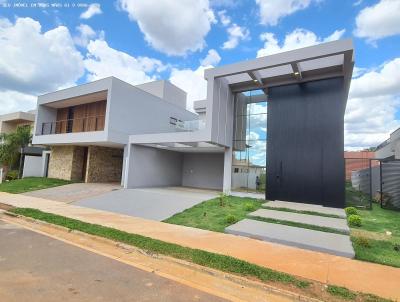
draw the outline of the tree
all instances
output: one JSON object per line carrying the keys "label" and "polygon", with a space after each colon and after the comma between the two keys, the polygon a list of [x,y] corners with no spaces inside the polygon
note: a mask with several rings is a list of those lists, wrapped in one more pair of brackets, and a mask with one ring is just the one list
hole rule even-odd
{"label": "tree", "polygon": [[9,169],[17,162],[18,158],[22,155],[20,154],[21,148],[28,146],[31,142],[32,137],[31,130],[31,126],[18,126],[15,132],[10,133],[6,134],[7,133],[0,134],[0,140],[3,142],[0,145],[0,161],[3,168],[3,177],[5,177]]}

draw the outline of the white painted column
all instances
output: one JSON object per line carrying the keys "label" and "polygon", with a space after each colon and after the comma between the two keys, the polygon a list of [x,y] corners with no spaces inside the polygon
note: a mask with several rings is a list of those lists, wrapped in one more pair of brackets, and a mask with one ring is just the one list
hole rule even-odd
{"label": "white painted column", "polygon": [[122,167],[121,184],[122,187],[126,187],[124,185],[126,181],[125,179],[126,177],[126,170],[128,159],[128,144],[124,146],[123,157]]}
{"label": "white painted column", "polygon": [[224,153],[224,164],[223,183],[223,191],[226,195],[231,193],[231,188],[232,168],[232,148],[230,147],[226,147]]}

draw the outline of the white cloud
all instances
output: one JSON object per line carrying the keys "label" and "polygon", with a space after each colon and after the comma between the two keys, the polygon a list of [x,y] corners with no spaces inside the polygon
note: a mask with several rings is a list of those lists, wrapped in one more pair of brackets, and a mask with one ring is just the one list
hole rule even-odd
{"label": "white cloud", "polygon": [[257,57],[259,57],[296,49],[314,45],[339,39],[342,37],[346,30],[337,30],[330,35],[324,38],[317,37],[317,36],[314,32],[301,28],[297,28],[292,32],[286,35],[283,43],[279,43],[279,42],[273,33],[267,32],[260,35],[260,39],[265,43],[262,49],[258,50]]}
{"label": "white cloud", "polygon": [[104,37],[104,32],[100,32],[100,34],[96,33],[89,25],[84,24],[80,24],[80,25],[76,27],[78,34],[78,35],[73,37],[74,42],[78,45],[82,47],[86,47],[90,40],[92,40],[101,35],[101,39],[105,38]]}
{"label": "white cloud", "polygon": [[230,17],[226,15],[226,10],[221,10],[223,11],[219,11],[218,14],[220,21],[223,26],[227,26],[231,23],[231,19]]}
{"label": "white cloud", "polygon": [[26,111],[31,110],[36,108],[36,103],[37,99],[34,95],[22,93],[15,91],[7,90],[5,91],[0,91],[0,114],[4,114],[17,111]]}
{"label": "white cloud", "polygon": [[186,108],[191,111],[193,111],[193,102],[198,100],[202,100],[206,98],[207,90],[207,83],[204,77],[204,70],[211,66],[199,66],[196,70],[186,69],[179,69],[173,68],[171,72],[170,78],[170,82],[187,92],[187,104]]}
{"label": "white cloud", "polygon": [[90,4],[87,10],[80,15],[80,18],[83,19],[89,19],[95,15],[103,13],[102,12],[101,7],[99,3],[92,3],[94,4]]}
{"label": "white cloud", "polygon": [[232,8],[237,6],[240,2],[239,0],[210,0],[210,5],[213,7],[225,7]]}
{"label": "white cloud", "polygon": [[0,19],[0,47],[1,51],[0,60],[0,91],[16,91],[28,94],[38,94],[56,90],[61,86],[72,85],[84,74],[83,57],[75,47],[73,40],[67,28],[63,26],[42,33],[40,23],[30,18],[17,18],[14,24],[6,19]]}
{"label": "white cloud", "polygon": [[204,39],[210,30],[212,23],[216,22],[213,11],[209,7],[209,0],[188,0],[184,1],[168,0],[119,0],[119,7],[128,13],[130,19],[136,21],[146,40],[151,46],[160,51],[169,55],[182,55],[202,49],[205,45]]}
{"label": "white cloud", "polygon": [[307,8],[313,1],[318,3],[318,0],[256,0],[256,2],[259,7],[260,20],[261,24],[269,25],[273,26],[277,25],[281,18],[292,14],[299,10]]}
{"label": "white cloud", "polygon": [[96,40],[94,41],[90,41],[87,48],[88,52],[87,57],[84,61],[85,66],[88,72],[87,80],[91,81],[111,76],[114,76],[134,85],[150,81],[155,79],[155,77],[148,74],[166,69],[165,68],[161,61],[146,57],[138,57],[136,58],[128,54],[109,47],[106,41],[102,40]]}
{"label": "white cloud", "polygon": [[249,38],[249,31],[247,28],[236,25],[238,24],[233,23],[232,25],[227,28],[228,36],[228,40],[224,42],[223,46],[221,47],[224,49],[232,49],[237,47],[240,41],[245,40]]}
{"label": "white cloud", "polygon": [[375,5],[367,7],[360,11],[356,18],[356,28],[354,31],[355,35],[362,38],[366,38],[370,41],[374,41],[386,37],[400,34],[400,0],[382,0]]}
{"label": "white cloud", "polygon": [[223,44],[222,49],[231,49],[236,48],[241,40],[247,40],[249,37],[250,33],[248,29],[246,27],[242,27],[236,24],[237,23],[232,23],[232,21],[230,17],[226,15],[226,10],[223,10],[218,12],[218,16],[220,21],[223,26],[227,28],[226,30],[228,35],[228,39]]}
{"label": "white cloud", "polygon": [[400,85],[399,87],[400,77],[398,71],[400,67],[400,58],[396,58],[386,63],[378,70],[366,72],[358,78],[352,80],[349,99],[347,105],[345,120],[345,148],[350,150],[366,148],[377,145],[389,137],[390,132],[391,132],[400,126],[400,121],[396,117],[396,113],[400,105]]}
{"label": "white cloud", "polygon": [[207,56],[203,59],[202,58],[201,62],[200,62],[202,66],[210,66],[208,65],[216,66],[220,62],[221,58],[217,51],[214,49],[210,49],[208,52]]}

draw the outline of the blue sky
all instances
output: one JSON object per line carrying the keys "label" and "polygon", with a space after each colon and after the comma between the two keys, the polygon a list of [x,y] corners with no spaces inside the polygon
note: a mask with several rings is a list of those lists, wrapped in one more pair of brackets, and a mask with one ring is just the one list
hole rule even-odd
{"label": "blue sky", "polygon": [[[353,150],[377,145],[400,125],[400,0],[207,0],[155,0],[69,1],[57,1],[62,4],[84,4],[83,7],[55,8],[48,7],[24,8],[14,7],[14,1],[0,0],[0,113],[34,108],[36,95],[112,75],[116,76],[133,84],[137,84],[155,79],[168,79],[188,92],[188,109],[194,100],[204,98],[206,89],[202,74],[205,68],[227,64],[269,54],[342,38],[352,38],[355,46],[356,67],[345,118],[345,149]],[[29,6],[39,1],[24,1]]]}

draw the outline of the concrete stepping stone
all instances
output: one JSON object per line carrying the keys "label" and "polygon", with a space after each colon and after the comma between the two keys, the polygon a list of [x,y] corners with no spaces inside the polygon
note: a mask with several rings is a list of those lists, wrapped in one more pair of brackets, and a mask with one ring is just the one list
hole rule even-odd
{"label": "concrete stepping stone", "polygon": [[326,207],[319,205],[300,203],[275,200],[276,201],[270,201],[262,205],[266,207],[279,208],[284,208],[299,211],[307,211],[325,214],[334,215],[344,218],[346,218],[346,214],[344,210],[339,208]]}
{"label": "concrete stepping stone", "polygon": [[354,258],[355,254],[349,236],[306,229],[271,223],[248,219],[244,219],[224,229],[226,233],[248,237],[270,242],[316,251],[323,252],[339,256],[350,258]]}
{"label": "concrete stepping stone", "polygon": [[260,209],[256,211],[248,214],[248,217],[259,217],[286,221],[300,223],[305,224],[322,227],[326,227],[350,234],[350,230],[345,219],[339,218],[335,218],[320,216],[288,212],[272,210],[264,209]]}

